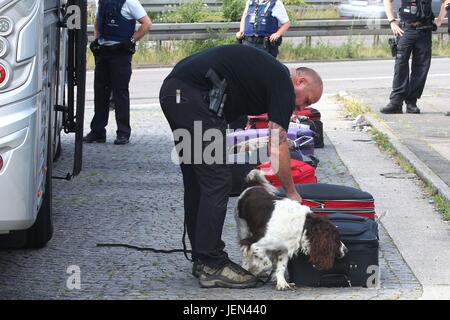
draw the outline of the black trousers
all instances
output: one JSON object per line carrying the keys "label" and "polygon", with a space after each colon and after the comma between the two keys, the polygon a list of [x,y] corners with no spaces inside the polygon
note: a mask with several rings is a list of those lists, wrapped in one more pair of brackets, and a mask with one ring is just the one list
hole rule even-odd
{"label": "black trousers", "polygon": [[[405,32],[403,36],[399,38],[397,49],[398,50],[395,62],[393,84],[390,96],[390,102],[395,105],[402,105],[404,100],[407,103],[415,103],[421,96],[424,88],[431,62],[432,46],[432,38],[431,29],[418,30],[405,28]],[[409,71],[409,59],[412,54],[411,75]]]}
{"label": "black trousers", "polygon": [[243,39],[242,42],[243,45],[251,46],[262,50],[267,52],[276,58],[278,56],[279,50],[279,46],[275,45],[264,45],[264,43],[257,43],[253,42]]}
{"label": "black trousers", "polygon": [[115,111],[117,127],[117,136],[123,136],[129,138],[131,133],[130,120],[130,108],[129,87],[132,71],[132,54],[126,53],[119,52],[115,53],[109,53],[101,54],[96,57],[96,62],[94,84],[94,95],[95,113],[91,123],[91,130],[99,136],[106,137],[106,127],[108,123],[109,113],[109,105],[111,94],[113,92],[113,99],[115,106]]}
{"label": "black trousers", "polygon": [[[201,136],[194,136],[195,131],[203,133],[209,129],[215,128],[219,130],[224,142],[226,130],[226,121],[209,111],[207,98],[208,92],[197,89],[179,80],[173,78],[165,81],[160,91],[160,103],[164,114],[167,119],[175,137],[175,145],[179,142],[177,138],[178,132],[184,132],[189,134],[191,138],[189,149],[179,153],[182,161],[181,166],[184,188],[184,208],[187,231],[193,252],[193,258],[210,265],[222,264],[228,257],[224,250],[225,244],[222,240],[222,231],[225,218],[228,200],[231,189],[231,172],[225,161],[225,144],[223,142],[222,156],[218,156],[217,162],[209,163],[198,157],[210,146],[210,142],[203,142]],[[180,100],[177,104],[176,91],[180,90]],[[201,131],[194,129],[201,123],[202,127]],[[187,156],[185,152],[191,152],[191,156]],[[196,142],[200,148],[194,147]]]}

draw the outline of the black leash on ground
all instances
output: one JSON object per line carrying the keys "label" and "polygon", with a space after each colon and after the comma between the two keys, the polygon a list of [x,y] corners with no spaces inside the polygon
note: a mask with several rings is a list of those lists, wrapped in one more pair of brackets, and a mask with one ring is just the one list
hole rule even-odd
{"label": "black leash on ground", "polygon": [[[138,251],[149,251],[155,253],[171,254],[174,253],[183,253],[186,259],[192,263],[193,259],[188,257],[188,253],[192,254],[192,250],[187,250],[186,239],[186,224],[184,223],[183,237],[182,238],[183,249],[173,249],[169,250],[157,249],[150,247],[142,247],[128,244],[120,243],[98,243],[96,247],[118,247],[137,250]],[[273,269],[266,280],[258,279],[262,286],[263,286],[270,282],[274,271]]]}
{"label": "black leash on ground", "polygon": [[133,245],[121,243],[99,243],[98,242],[97,247],[119,247],[137,250],[138,251],[149,251],[155,253],[162,253],[166,254],[179,253],[183,253],[186,259],[192,263],[193,259],[188,257],[188,253],[192,253],[192,250],[188,250],[187,247],[185,237],[186,239],[186,224],[184,224],[183,236],[182,241],[183,245],[183,249],[175,249],[169,250],[157,249],[150,247],[141,247]]}

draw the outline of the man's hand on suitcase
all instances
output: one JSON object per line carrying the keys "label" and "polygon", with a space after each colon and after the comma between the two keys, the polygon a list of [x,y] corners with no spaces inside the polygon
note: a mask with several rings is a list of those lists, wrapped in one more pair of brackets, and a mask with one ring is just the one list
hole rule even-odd
{"label": "man's hand on suitcase", "polygon": [[300,203],[302,202],[302,198],[301,197],[298,193],[298,192],[294,191],[296,192],[287,193],[287,197],[292,200],[296,201]]}

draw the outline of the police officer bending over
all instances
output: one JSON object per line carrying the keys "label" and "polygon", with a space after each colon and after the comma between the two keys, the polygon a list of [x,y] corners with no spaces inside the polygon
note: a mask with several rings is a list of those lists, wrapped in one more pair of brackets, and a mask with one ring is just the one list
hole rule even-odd
{"label": "police officer bending over", "polygon": [[289,18],[285,8],[281,0],[248,0],[242,17],[240,23],[240,29],[236,34],[237,39],[241,39],[243,44],[255,47],[266,51],[275,57],[277,57],[279,51],[278,48],[281,44],[283,34],[290,26]]}
{"label": "police officer bending over", "polygon": [[[95,113],[91,123],[91,131],[82,139],[88,143],[96,142],[101,143],[106,142],[106,127],[108,123],[109,109],[109,101],[112,90],[117,124],[117,137],[113,144],[122,145],[128,143],[131,134],[130,117],[129,84],[132,72],[131,64],[136,44],[149,30],[151,26],[151,21],[146,12],[138,0],[98,0],[97,5],[97,12],[95,22],[95,40],[91,45],[91,49],[94,53],[96,66],[95,71],[94,87]],[[142,25],[136,30],[136,20]]]}
{"label": "police officer bending over", "polygon": [[[416,105],[417,99],[420,98],[424,88],[431,62],[432,48],[432,31],[436,26],[440,26],[445,15],[444,0],[442,2],[441,11],[438,18],[434,22],[434,16],[431,5],[431,0],[401,0],[401,6],[399,10],[400,22],[395,19],[393,11],[392,0],[384,0],[385,9],[392,30],[397,39],[397,49],[394,72],[393,84],[389,104],[381,109],[380,112],[388,114],[402,113],[403,102],[406,102],[406,112],[416,114],[420,113],[420,109]],[[409,59],[412,53],[411,75],[409,71]]]}
{"label": "police officer bending over", "polygon": [[[290,198],[301,202],[301,198],[295,189],[290,170],[290,161],[287,132],[291,115],[295,108],[305,107],[318,101],[322,95],[323,87],[321,77],[314,71],[307,68],[289,69],[268,54],[252,47],[235,44],[216,47],[193,55],[179,62],[165,80],[160,91],[160,103],[165,116],[177,140],[188,141],[189,148],[177,149],[180,156],[184,187],[184,205],[186,226],[193,253],[193,275],[199,278],[200,287],[248,288],[257,285],[257,278],[229,259],[225,250],[225,244],[221,238],[229,194],[231,190],[231,172],[226,163],[225,131],[228,123],[243,115],[259,114],[268,112],[269,126],[272,130],[270,139],[271,161],[279,166],[278,177]],[[209,129],[215,129],[219,134],[220,152],[216,152],[213,160],[205,158],[211,150],[212,139],[202,135]],[[182,132],[189,133],[188,137],[183,136]]]}

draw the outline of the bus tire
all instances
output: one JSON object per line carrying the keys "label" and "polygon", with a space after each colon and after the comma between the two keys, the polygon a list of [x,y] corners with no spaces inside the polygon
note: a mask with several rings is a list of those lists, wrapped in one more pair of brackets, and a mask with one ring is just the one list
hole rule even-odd
{"label": "bus tire", "polygon": [[52,237],[53,233],[52,210],[52,172],[53,160],[51,149],[51,145],[50,143],[47,152],[47,167],[45,191],[43,196],[43,200],[40,208],[38,212],[36,220],[32,227],[26,230],[26,239],[25,248],[35,248],[35,249],[44,247],[47,243]]}

